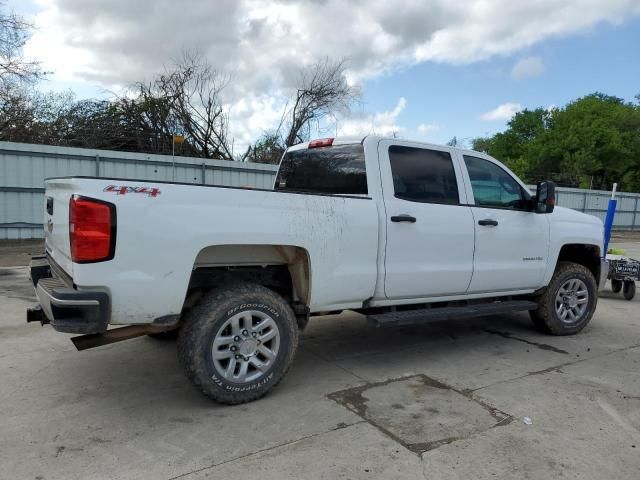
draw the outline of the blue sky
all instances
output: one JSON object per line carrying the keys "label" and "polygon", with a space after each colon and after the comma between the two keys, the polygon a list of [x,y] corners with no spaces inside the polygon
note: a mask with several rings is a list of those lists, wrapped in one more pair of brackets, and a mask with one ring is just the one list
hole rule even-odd
{"label": "blue sky", "polygon": [[518,109],[557,106],[596,90],[632,101],[640,91],[640,0],[506,0],[449,2],[444,0],[353,0],[346,12],[342,0],[326,0],[320,5],[310,0],[288,1],[270,0],[186,1],[178,22],[166,12],[175,10],[174,0],[9,0],[8,7],[32,20],[37,31],[26,47],[26,53],[43,61],[44,67],[54,72],[42,89],[72,90],[80,97],[107,96],[138,80],[150,79],[183,49],[196,48],[204,52],[211,63],[223,71],[232,73],[233,82],[226,92],[234,136],[242,146],[277,124],[298,66],[326,57],[347,57],[351,80],[362,88],[362,101],[351,114],[338,119],[337,126],[340,134],[367,133],[391,134],[443,144],[454,136],[462,141],[503,130],[509,117]]}
{"label": "blue sky", "polygon": [[[485,121],[480,119],[481,115],[504,103],[518,103],[524,108],[559,106],[584,95],[598,91],[633,101],[640,92],[640,20],[635,19],[618,26],[600,25],[586,32],[566,37],[547,40],[508,56],[493,58],[468,65],[455,66],[439,63],[425,63],[368,81],[364,84],[364,109],[374,111],[390,109],[400,96],[406,98],[406,107],[398,119],[403,125],[436,124],[439,128],[426,136],[435,143],[445,143],[454,136],[461,139],[487,135],[503,130],[507,126],[504,119]],[[512,76],[512,68],[518,60],[527,57],[541,58],[545,70],[539,74],[517,79]],[[420,132],[411,132],[415,137],[420,136]]]}

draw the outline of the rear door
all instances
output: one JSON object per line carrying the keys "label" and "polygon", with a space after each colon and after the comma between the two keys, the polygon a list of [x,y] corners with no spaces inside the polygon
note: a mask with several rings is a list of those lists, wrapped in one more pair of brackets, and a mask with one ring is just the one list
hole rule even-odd
{"label": "rear door", "polygon": [[540,215],[530,211],[527,205],[530,195],[508,170],[492,159],[466,154],[462,158],[470,189],[468,193],[473,213],[476,236],[473,277],[469,289],[469,293],[475,293],[537,288],[541,286],[546,268],[549,242],[549,230],[548,215]]}
{"label": "rear door", "polygon": [[385,280],[385,295],[391,299],[428,297],[466,293],[472,275],[474,242],[474,231],[473,218],[470,207],[465,206],[466,195],[461,175],[461,167],[446,147],[427,147],[409,142],[384,140],[379,143],[379,154],[384,203],[386,215]]}

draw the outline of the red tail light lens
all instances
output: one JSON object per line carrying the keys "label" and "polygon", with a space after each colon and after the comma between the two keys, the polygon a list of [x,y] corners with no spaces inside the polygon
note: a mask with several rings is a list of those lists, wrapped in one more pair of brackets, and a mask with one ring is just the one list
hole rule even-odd
{"label": "red tail light lens", "polygon": [[71,257],[73,262],[80,263],[87,263],[104,261],[112,259],[115,253],[116,216],[115,205],[103,201],[77,196],[73,196],[70,202],[69,227]]}
{"label": "red tail light lens", "polygon": [[334,139],[335,138],[326,138],[322,139],[319,139],[313,140],[309,142],[308,147],[309,149],[313,148],[317,148],[324,147],[332,146]]}

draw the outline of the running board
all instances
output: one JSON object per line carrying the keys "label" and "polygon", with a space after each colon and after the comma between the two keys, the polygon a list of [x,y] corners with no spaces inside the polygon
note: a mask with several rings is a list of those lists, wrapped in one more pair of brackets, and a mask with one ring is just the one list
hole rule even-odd
{"label": "running board", "polygon": [[503,314],[521,311],[527,311],[536,309],[538,305],[533,301],[513,300],[460,306],[427,308],[414,310],[397,311],[379,314],[375,314],[367,316],[368,323],[373,326],[378,327],[392,327],[413,325],[442,320],[448,320],[489,315]]}

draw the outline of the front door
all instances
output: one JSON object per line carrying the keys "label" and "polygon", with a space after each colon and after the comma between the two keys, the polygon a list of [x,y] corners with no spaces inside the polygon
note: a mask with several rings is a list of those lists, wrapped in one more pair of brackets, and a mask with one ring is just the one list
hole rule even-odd
{"label": "front door", "polygon": [[464,206],[460,195],[466,198],[461,173],[462,168],[452,156],[448,148],[424,148],[408,142],[394,141],[381,141],[379,145],[379,155],[383,186],[386,217],[385,280],[385,295],[391,299],[428,297],[461,294],[465,293],[469,285],[473,267],[474,233],[473,217],[470,206]]}
{"label": "front door", "polygon": [[549,244],[549,229],[548,216],[531,212],[527,206],[529,195],[509,172],[491,160],[468,155],[464,155],[463,159],[467,170],[473,194],[472,206],[476,234],[473,275],[468,293],[474,293],[526,289],[534,289],[541,286],[546,269]]}

